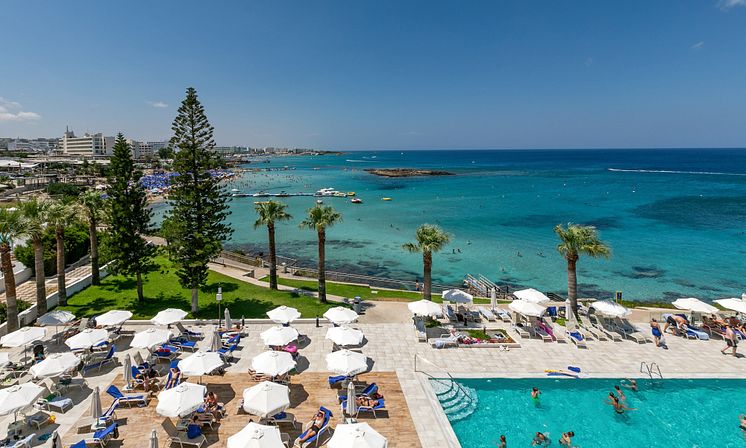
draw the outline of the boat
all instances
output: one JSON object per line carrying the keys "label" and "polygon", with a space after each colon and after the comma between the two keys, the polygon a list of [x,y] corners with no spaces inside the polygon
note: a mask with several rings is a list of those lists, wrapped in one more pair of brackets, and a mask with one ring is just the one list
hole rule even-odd
{"label": "boat", "polygon": [[347,192],[347,196],[349,197],[353,197],[357,194],[354,192]]}
{"label": "boat", "polygon": [[352,203],[357,204],[361,204],[363,201],[359,198],[354,198],[349,201]]}
{"label": "boat", "polygon": [[389,197],[383,197],[382,200],[385,201],[390,201],[393,199]]}
{"label": "boat", "polygon": [[317,199],[316,202],[316,204],[323,204],[323,200],[321,199]]}

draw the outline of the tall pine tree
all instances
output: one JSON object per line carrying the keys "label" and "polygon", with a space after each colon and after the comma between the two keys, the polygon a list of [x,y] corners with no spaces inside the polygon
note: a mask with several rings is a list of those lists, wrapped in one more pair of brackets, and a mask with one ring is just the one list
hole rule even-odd
{"label": "tall pine tree", "polygon": [[171,145],[176,151],[173,161],[173,168],[177,175],[173,178],[168,198],[172,208],[164,223],[171,260],[178,266],[177,275],[182,286],[191,289],[192,313],[199,310],[198,298],[199,288],[206,283],[209,261],[222,251],[222,241],[229,237],[232,231],[229,225],[224,222],[229,213],[227,206],[228,195],[209,171],[220,167],[220,158],[214,150],[213,128],[209,123],[195,89],[190,87],[186,92],[186,97],[179,108],[172,125],[174,135],[171,139]]}
{"label": "tall pine tree", "polygon": [[109,210],[109,236],[108,245],[113,262],[112,271],[119,274],[136,277],[138,300],[144,301],[142,278],[153,266],[152,257],[155,249],[143,237],[149,231],[152,214],[147,204],[145,188],[139,182],[142,174],[134,165],[130,146],[120,132],[116,139],[110,164],[107,193]]}

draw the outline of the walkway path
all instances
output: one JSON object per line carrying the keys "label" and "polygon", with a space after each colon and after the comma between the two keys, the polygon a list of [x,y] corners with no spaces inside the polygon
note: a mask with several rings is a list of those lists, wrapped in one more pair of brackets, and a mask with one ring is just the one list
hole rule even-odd
{"label": "walkway path", "polygon": [[[35,278],[31,277],[30,279],[16,286],[17,299],[32,304],[36,302],[36,287]],[[68,286],[76,281],[89,275],[91,271],[90,265],[84,265],[67,271],[66,276],[66,283]],[[57,277],[55,276],[46,279],[46,289],[47,297],[57,291]],[[4,292],[0,294],[0,302],[5,303],[6,297]]]}

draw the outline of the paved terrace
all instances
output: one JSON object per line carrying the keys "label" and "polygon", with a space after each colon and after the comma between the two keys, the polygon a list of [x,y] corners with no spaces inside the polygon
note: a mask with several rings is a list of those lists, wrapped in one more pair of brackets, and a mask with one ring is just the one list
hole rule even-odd
{"label": "paved terrace", "polygon": [[[459,348],[435,349],[416,340],[412,325],[401,321],[407,318],[406,304],[375,302],[357,326],[366,334],[366,342],[361,351],[373,360],[370,372],[359,377],[366,382],[378,381],[387,400],[388,413],[376,419],[364,418],[389,439],[392,447],[418,446],[439,447],[455,446],[452,432],[429,387],[423,370],[434,376],[477,377],[544,377],[544,369],[562,369],[569,365],[580,366],[589,377],[641,377],[640,361],[657,362],[665,378],[686,377],[742,378],[746,370],[745,359],[721,355],[722,341],[689,340],[668,336],[669,350],[660,349],[649,343],[590,341],[588,349],[578,349],[573,344],[547,343],[537,340],[520,340],[522,347],[504,351],[494,348]],[[335,392],[326,385],[325,356],[333,347],[324,338],[328,325],[324,323],[318,328],[310,321],[294,325],[311,340],[300,352],[299,375],[293,376],[292,411],[300,421],[306,421],[320,404],[337,411]],[[243,338],[234,362],[224,377],[205,377],[204,381],[216,390],[229,409],[226,419],[210,440],[210,447],[225,447],[227,437],[248,422],[249,416],[236,414],[241,391],[252,383],[247,374],[252,357],[264,350],[259,333],[270,327],[271,323],[247,324],[248,337]],[[149,407],[118,411],[122,424],[120,442],[112,442],[114,446],[142,447],[142,439],[152,428],[159,428],[162,421],[154,415],[155,399]],[[39,433],[45,433],[58,426],[66,444],[84,437],[76,430],[90,410],[90,390],[70,393],[76,404],[73,409],[57,416],[56,425],[43,428]],[[99,385],[103,391],[110,383],[121,384],[121,366],[115,366],[86,376],[90,388]],[[118,356],[130,352],[129,339],[123,338],[117,342]],[[130,325],[124,328],[140,332],[145,325]],[[13,416],[0,420],[0,428],[5,428]],[[508,328],[508,324],[494,324],[490,327]],[[336,411],[333,425],[337,424],[340,413]],[[20,351],[16,349],[11,357],[17,359]],[[52,344],[51,351],[63,348]],[[102,393],[105,407],[109,399]],[[393,322],[381,321],[388,315]],[[423,358],[440,367],[428,365]],[[415,354],[418,358],[415,372]]]}

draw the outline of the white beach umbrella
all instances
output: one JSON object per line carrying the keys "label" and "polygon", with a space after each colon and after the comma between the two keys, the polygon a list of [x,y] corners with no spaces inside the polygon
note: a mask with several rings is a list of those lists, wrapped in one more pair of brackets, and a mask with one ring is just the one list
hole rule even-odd
{"label": "white beach umbrella", "polygon": [[59,434],[59,432],[55,430],[53,436],[52,448],[63,448],[61,437]]}
{"label": "white beach umbrella", "polygon": [[367,360],[366,356],[358,352],[354,352],[344,349],[343,350],[339,350],[326,355],[327,370],[341,375],[352,376],[363,372],[368,369]]}
{"label": "white beach umbrella", "polygon": [[0,352],[0,369],[4,367],[8,364],[10,363],[9,354],[10,353],[4,352]]}
{"label": "white beach umbrella", "polygon": [[288,344],[293,341],[298,339],[299,334],[297,330],[292,327],[278,326],[274,326],[262,332],[260,336],[266,346],[283,346]]}
{"label": "white beach umbrella", "polygon": [[362,331],[345,326],[341,326],[337,327],[332,327],[327,330],[326,338],[338,345],[343,346],[354,345],[358,345],[362,343],[364,336]]}
{"label": "white beach umbrella", "polygon": [[261,374],[272,376],[282,375],[295,368],[296,364],[290,353],[278,351],[266,351],[252,358],[252,369]]}
{"label": "white beach umbrella", "polygon": [[271,426],[261,425],[252,421],[249,424],[237,433],[229,437],[227,441],[227,448],[284,448],[285,446],[282,442],[278,426]]}
{"label": "white beach umbrella", "polygon": [[133,380],[132,371],[132,363],[130,355],[126,354],[123,361],[123,377],[125,385],[125,388],[130,388],[132,384]]}
{"label": "white beach umbrella", "polygon": [[332,322],[336,324],[348,324],[356,321],[359,316],[356,312],[351,309],[343,307],[333,307],[326,311],[323,315],[323,317]]}
{"label": "white beach umbrella", "polygon": [[44,392],[45,388],[39,386],[31,382],[21,384],[8,387],[0,390],[0,415],[14,414],[14,421],[16,421],[18,412],[34,404],[41,394]]}
{"label": "white beach umbrella", "polygon": [[54,353],[49,355],[43,360],[30,368],[30,372],[33,378],[37,379],[50,378],[56,377],[65,373],[75,368],[80,362],[80,358],[71,352],[67,352],[65,353]]}
{"label": "white beach umbrella", "polygon": [[43,339],[46,334],[46,329],[39,327],[23,327],[0,338],[0,345],[13,348],[27,345],[34,341]]}
{"label": "white beach umbrella", "polygon": [[423,299],[418,301],[408,303],[407,307],[412,314],[422,316],[438,316],[442,315],[442,309],[440,305],[430,300]]}
{"label": "white beach umbrella", "polygon": [[157,431],[154,429],[152,429],[149,444],[149,448],[159,448],[159,442],[157,434]]}
{"label": "white beach umbrella", "polygon": [[225,328],[228,329],[232,328],[232,322],[230,314],[229,309],[226,307],[224,311],[225,324]]}
{"label": "white beach umbrella", "polygon": [[716,300],[714,301],[725,308],[741,313],[746,313],[746,302],[740,299],[734,298],[730,298],[726,299],[722,299]]}
{"label": "white beach umbrella", "polygon": [[99,386],[96,386],[93,392],[91,402],[91,406],[90,415],[93,420],[97,422],[103,413],[101,401],[100,396],[100,391]]}
{"label": "white beach umbrella", "polygon": [[301,313],[295,308],[289,307],[283,305],[267,312],[267,316],[276,323],[285,324],[289,323],[301,317]]}
{"label": "white beach umbrella", "polygon": [[76,316],[72,313],[67,311],[61,310],[53,310],[37,318],[37,324],[44,326],[57,326],[64,325],[71,321],[75,319]]}
{"label": "white beach umbrella", "polygon": [[491,309],[493,310],[497,308],[497,292],[496,288],[491,288],[490,293],[491,305]]}
{"label": "white beach umbrella", "polygon": [[161,391],[158,395],[158,403],[156,409],[156,414],[166,417],[174,418],[187,416],[201,407],[204,403],[204,397],[206,393],[206,386],[185,382],[170,389]]}
{"label": "white beach umbrella", "polygon": [[264,418],[282,412],[290,406],[289,392],[289,388],[284,385],[268,381],[264,381],[254,386],[243,390],[243,409],[248,413]]}
{"label": "white beach umbrella", "polygon": [[347,399],[345,405],[345,411],[347,415],[351,416],[355,415],[357,411],[356,396],[356,389],[355,385],[353,381],[349,381],[347,387]]}
{"label": "white beach umbrella", "polygon": [[513,311],[520,314],[527,316],[535,317],[539,317],[543,315],[546,310],[544,306],[539,304],[522,300],[516,300],[509,303],[509,308]]}
{"label": "white beach umbrella", "polygon": [[333,435],[327,444],[327,448],[387,448],[387,439],[376,431],[367,423],[354,423],[352,424],[337,424]]}
{"label": "white beach umbrella", "polygon": [[222,347],[222,339],[219,331],[215,330],[212,334],[212,338],[210,342],[210,350],[214,352],[215,352],[219,351]]}
{"label": "white beach umbrella", "polygon": [[682,298],[676,300],[672,303],[677,309],[686,310],[691,312],[706,313],[717,313],[719,310],[715,307],[698,299],[694,298]]}
{"label": "white beach umbrella", "polygon": [[168,308],[157,313],[150,321],[156,325],[162,325],[166,326],[180,321],[186,317],[188,313],[184,310],[172,308]]}
{"label": "white beach umbrella", "polygon": [[471,303],[473,300],[473,296],[459,289],[451,289],[442,292],[442,299],[451,303]]}
{"label": "white beach umbrella", "polygon": [[184,376],[200,376],[209,374],[218,368],[223,366],[224,363],[219,353],[215,352],[196,352],[178,362],[178,367]]}
{"label": "white beach umbrella", "polygon": [[88,328],[75,335],[65,340],[65,344],[72,350],[88,349],[101,343],[107,340],[109,336],[108,330],[103,329],[90,329]]}
{"label": "white beach umbrella", "polygon": [[632,312],[630,310],[621,305],[609,300],[598,300],[591,303],[590,306],[596,310],[599,313],[609,317],[623,317],[628,315]]}
{"label": "white beach umbrella", "polygon": [[542,303],[550,302],[552,300],[543,293],[533,288],[524,289],[513,292],[513,295],[520,300],[523,300],[528,302],[541,304]]}
{"label": "white beach umbrella", "polygon": [[151,349],[156,346],[166,342],[173,336],[170,330],[159,328],[148,328],[148,329],[135,334],[130,345],[135,348],[140,348]]}
{"label": "white beach umbrella", "polygon": [[119,310],[110,310],[96,317],[95,320],[96,324],[102,326],[114,326],[122,324],[133,316],[133,313],[129,311]]}
{"label": "white beach umbrella", "polygon": [[573,313],[571,302],[568,298],[565,302],[565,313],[566,321],[569,323],[577,323],[577,321],[574,311]]}

